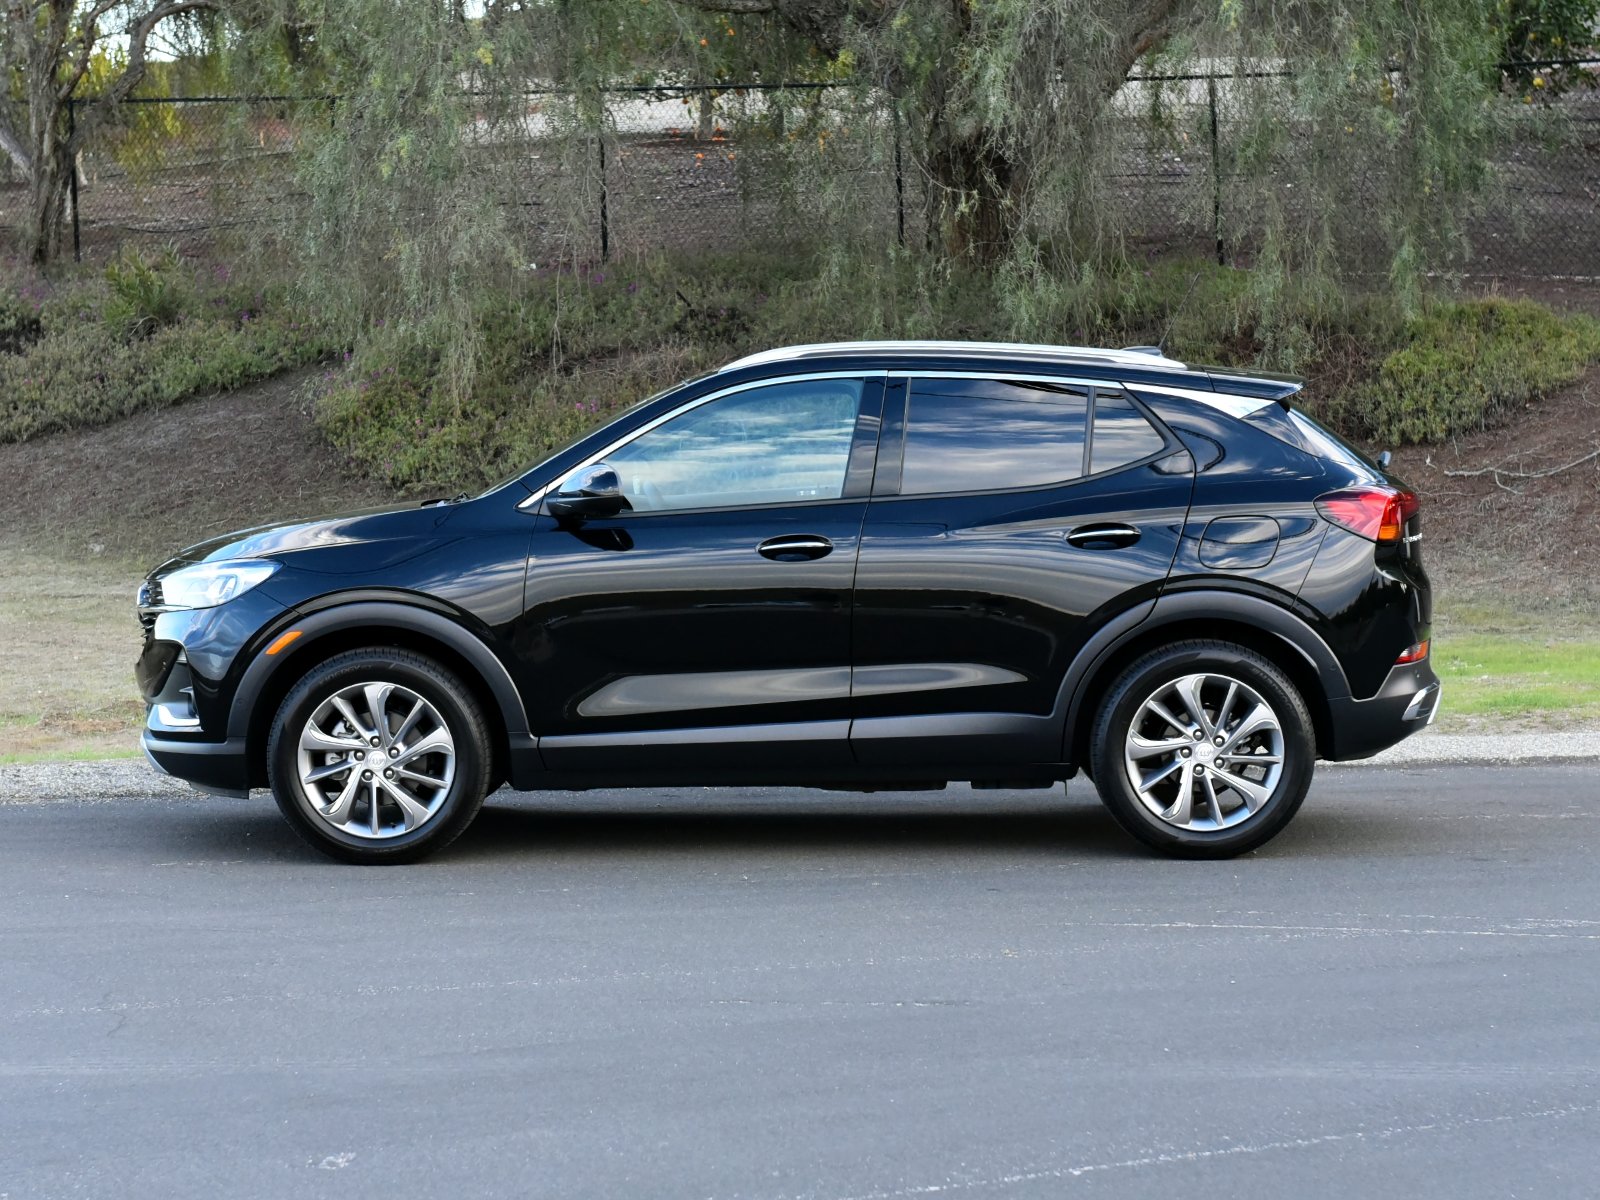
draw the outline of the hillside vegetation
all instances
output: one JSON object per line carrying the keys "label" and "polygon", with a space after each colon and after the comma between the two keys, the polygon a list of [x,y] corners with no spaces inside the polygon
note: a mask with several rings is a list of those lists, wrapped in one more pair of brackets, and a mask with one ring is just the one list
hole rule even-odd
{"label": "hillside vegetation", "polygon": [[153,256],[126,254],[107,271],[69,276],[51,285],[13,270],[0,293],[0,442],[92,425],[264,378],[301,363],[325,362],[314,386],[316,419],[328,441],[374,482],[402,489],[472,488],[505,476],[629,403],[745,352],[788,343],[851,338],[938,337],[1113,345],[1165,342],[1168,352],[1189,361],[1299,373],[1308,379],[1303,404],[1345,434],[1385,445],[1436,441],[1499,425],[1600,361],[1600,322],[1520,299],[1439,300],[1406,315],[1392,299],[1305,288],[1261,292],[1253,275],[1204,263],[1175,262],[1103,276],[1082,288],[1021,282],[1000,272],[928,271],[906,263],[847,277],[827,257],[731,255],[657,257],[583,273],[542,271],[516,291],[488,291],[478,300],[469,355],[443,352],[461,333],[438,322],[371,328],[351,346],[336,343],[323,320],[286,287],[241,287],[222,268],[205,269],[164,252]]}

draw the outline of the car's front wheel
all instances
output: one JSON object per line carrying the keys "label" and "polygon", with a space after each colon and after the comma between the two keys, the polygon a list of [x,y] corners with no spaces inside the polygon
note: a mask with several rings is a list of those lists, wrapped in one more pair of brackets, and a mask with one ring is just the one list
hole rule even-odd
{"label": "car's front wheel", "polygon": [[1216,641],[1186,641],[1149,653],[1128,667],[1104,696],[1090,749],[1092,774],[1102,799],[1119,823],[1139,840],[1166,853],[1189,858],[1226,858],[1257,848],[1277,834],[1294,815],[1307,794],[1314,767],[1316,737],[1303,698],[1282,671],[1261,655],[1242,646]]}
{"label": "car's front wheel", "polygon": [[488,784],[492,758],[487,727],[479,702],[453,673],[429,657],[395,648],[365,648],[341,653],[312,668],[285,697],[274,719],[268,747],[268,780],[280,809],[298,833],[314,847],[344,861],[363,863],[411,862],[440,849],[458,837],[480,809]]}

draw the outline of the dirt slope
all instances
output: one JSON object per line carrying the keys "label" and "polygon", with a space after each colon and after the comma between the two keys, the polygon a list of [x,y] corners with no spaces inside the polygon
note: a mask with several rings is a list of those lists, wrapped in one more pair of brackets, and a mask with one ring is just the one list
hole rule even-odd
{"label": "dirt slope", "polygon": [[100,558],[144,565],[207,535],[272,519],[305,516],[381,502],[390,494],[356,474],[319,437],[305,405],[307,373],[296,372],[225,395],[194,400],[170,409],[142,413],[109,426],[0,446],[0,480],[4,481],[10,515],[0,539],[68,560]]}
{"label": "dirt slope", "polygon": [[[1453,605],[1571,610],[1588,625],[1600,620],[1600,398],[1600,368],[1579,383],[1533,405],[1511,426],[1428,447],[1408,447],[1394,453],[1394,469],[1421,493],[1424,505],[1424,557],[1446,610]],[[1499,477],[1485,468],[1500,468]]]}

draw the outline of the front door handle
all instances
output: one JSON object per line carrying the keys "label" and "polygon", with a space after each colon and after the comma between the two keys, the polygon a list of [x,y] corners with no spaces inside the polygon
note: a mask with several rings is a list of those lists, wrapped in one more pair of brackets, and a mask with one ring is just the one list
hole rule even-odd
{"label": "front door handle", "polygon": [[1077,527],[1066,534],[1066,540],[1075,547],[1094,550],[1121,548],[1133,545],[1141,538],[1141,532],[1137,527],[1119,523],[1096,523]]}
{"label": "front door handle", "polygon": [[765,540],[756,549],[762,556],[781,562],[795,562],[819,559],[831,553],[834,547],[830,540],[819,535],[782,535]]}

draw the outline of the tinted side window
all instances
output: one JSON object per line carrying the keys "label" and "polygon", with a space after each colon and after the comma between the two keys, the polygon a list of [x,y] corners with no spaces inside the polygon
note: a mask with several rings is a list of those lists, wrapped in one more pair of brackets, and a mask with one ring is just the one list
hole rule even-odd
{"label": "tinted side window", "polygon": [[1096,388],[1090,473],[1106,471],[1147,457],[1160,451],[1166,445],[1163,437],[1136,408],[1125,394]]}
{"label": "tinted side window", "polygon": [[1076,479],[1082,474],[1088,397],[1084,390],[1047,384],[968,379],[917,379],[911,384],[900,491],[903,495],[1024,488]]}
{"label": "tinted side window", "polygon": [[861,379],[821,379],[785,382],[739,392],[699,405],[647,432],[608,455],[606,461],[617,469],[623,492],[635,511],[751,506],[798,501],[838,499],[842,494],[863,387]]}

